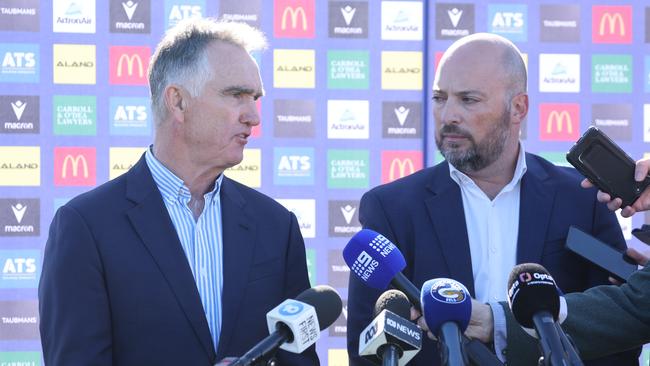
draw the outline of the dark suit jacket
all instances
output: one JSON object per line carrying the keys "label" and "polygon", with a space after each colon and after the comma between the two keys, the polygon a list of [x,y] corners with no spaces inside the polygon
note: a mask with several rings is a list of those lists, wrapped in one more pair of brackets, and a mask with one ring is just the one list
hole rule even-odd
{"label": "dark suit jacket", "polygon": [[[404,255],[407,263],[404,273],[418,288],[427,280],[442,277],[452,278],[466,285],[474,297],[474,285],[468,238],[460,188],[450,177],[447,161],[391,183],[374,188],[361,198],[360,220],[364,227],[377,231],[396,244]],[[582,189],[579,184],[581,178],[575,170],[556,166],[538,156],[526,154],[527,171],[521,181],[517,263],[539,263],[548,269],[564,292],[581,291],[589,287],[607,282],[607,275],[563,248],[569,226],[574,225],[608,243],[624,248],[625,241],[615,215],[596,201],[595,191]],[[358,356],[358,340],[360,332],[371,322],[373,305],[381,292],[368,288],[351,273],[348,300],[348,351],[351,357],[351,364],[365,364]],[[412,365],[432,365],[440,363],[433,344],[427,337],[420,352],[412,361]],[[530,365],[528,357],[519,364],[520,359],[507,357],[510,364]],[[628,359],[636,363],[636,354]],[[617,358],[616,365],[626,364]]]}
{"label": "dark suit jacket", "polygon": [[[143,157],[129,172],[74,199],[58,210],[51,224],[39,288],[41,337],[45,363],[51,365],[211,365],[225,356],[239,356],[268,335],[265,313],[287,298],[293,298],[309,287],[304,245],[295,216],[270,198],[225,177],[221,189],[223,240],[223,260],[222,327],[218,348],[215,352],[195,281],[170,217]],[[298,356],[282,351],[278,353],[280,364],[306,365],[319,364],[313,347]]]}
{"label": "dark suit jacket", "polygon": [[[580,355],[583,359],[590,359],[641,346],[645,343],[650,342],[650,265],[634,273],[629,279],[627,283],[620,286],[599,286],[588,290],[582,293],[572,293],[565,296],[567,303],[568,315],[562,326],[566,333],[570,335],[577,347]],[[519,353],[535,348],[537,341],[528,335],[514,333],[512,337],[508,336],[508,348]]]}

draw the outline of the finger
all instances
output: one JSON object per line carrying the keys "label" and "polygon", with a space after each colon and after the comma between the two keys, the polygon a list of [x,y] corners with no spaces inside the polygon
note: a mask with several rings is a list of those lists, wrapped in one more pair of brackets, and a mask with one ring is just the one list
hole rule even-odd
{"label": "finger", "polygon": [[593,184],[586,178],[581,181],[581,186],[584,188],[589,188],[593,187]]}
{"label": "finger", "polygon": [[621,282],[616,279],[612,277],[608,277],[609,282],[614,285],[619,286],[622,284]]}
{"label": "finger", "polygon": [[410,320],[413,321],[414,321],[421,317],[421,313],[416,309],[417,308],[411,307],[410,312]]}
{"label": "finger", "polygon": [[633,208],[629,206],[628,206],[621,210],[621,216],[625,218],[627,218],[633,216],[636,212],[637,211]]}
{"label": "finger", "polygon": [[607,193],[603,192],[599,190],[597,194],[597,200],[600,202],[606,203],[612,201],[612,200],[611,196]]}
{"label": "finger", "polygon": [[622,203],[622,200],[619,198],[615,198],[615,199],[607,203],[607,207],[612,211],[616,211],[617,210],[621,207]]}
{"label": "finger", "polygon": [[647,176],[650,169],[650,160],[646,159],[641,160],[637,161],[635,171],[635,180],[640,182],[644,180],[646,176]]}
{"label": "finger", "polygon": [[626,251],[626,255],[633,259],[640,265],[645,266],[650,258],[633,248],[628,248]]}

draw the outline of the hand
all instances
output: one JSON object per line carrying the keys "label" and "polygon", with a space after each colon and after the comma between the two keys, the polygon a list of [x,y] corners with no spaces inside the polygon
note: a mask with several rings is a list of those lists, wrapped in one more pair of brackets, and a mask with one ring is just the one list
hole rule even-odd
{"label": "hand", "polygon": [[416,321],[416,323],[421,329],[427,333],[428,337],[432,340],[437,341],[437,337],[430,331],[423,316],[422,315],[415,307],[411,307],[410,315],[411,321]]}
{"label": "hand", "polygon": [[[649,257],[645,255],[633,248],[628,248],[625,253],[626,256],[634,260],[638,265],[642,266],[646,266],[650,260],[650,257]],[[609,277],[609,280],[612,284],[617,285],[621,285],[622,283],[618,280],[612,277]]]}
{"label": "hand", "polygon": [[484,343],[489,343],[493,341],[494,325],[494,321],[492,311],[489,305],[479,302],[472,298],[472,310],[469,325],[465,332],[466,336],[471,339],[477,339]]}
{"label": "hand", "polygon": [[[650,209],[650,188],[647,188],[632,205],[625,207],[621,212],[622,217],[629,217],[640,211],[645,211]],[[608,208],[613,211],[620,209],[623,201],[619,198],[613,198],[608,194],[599,190],[597,194],[597,201],[607,204]],[[637,161],[635,172],[635,180],[639,182],[644,180],[650,170],[650,158]],[[584,179],[581,183],[582,188],[589,188],[594,186],[588,179]]]}

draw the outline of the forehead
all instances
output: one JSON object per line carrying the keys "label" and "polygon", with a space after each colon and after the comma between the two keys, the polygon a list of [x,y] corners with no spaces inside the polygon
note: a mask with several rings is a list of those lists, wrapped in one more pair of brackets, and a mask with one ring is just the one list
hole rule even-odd
{"label": "forehead", "polygon": [[208,46],[207,52],[208,58],[214,77],[212,81],[224,86],[231,86],[233,85],[249,87],[256,90],[261,89],[261,81],[258,67],[255,61],[246,50],[241,47],[228,43],[220,41],[216,41]]}
{"label": "forehead", "polygon": [[487,90],[502,87],[508,84],[507,76],[502,63],[502,52],[494,48],[481,44],[472,44],[456,50],[444,56],[436,72],[433,88],[435,90],[442,90],[453,89],[450,91],[477,90]]}

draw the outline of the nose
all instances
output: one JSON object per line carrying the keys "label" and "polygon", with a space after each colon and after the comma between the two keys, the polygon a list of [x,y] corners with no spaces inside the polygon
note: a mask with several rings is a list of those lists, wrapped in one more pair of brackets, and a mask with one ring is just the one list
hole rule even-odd
{"label": "nose", "polygon": [[247,103],[245,107],[243,107],[240,117],[240,122],[246,124],[253,126],[259,125],[261,120],[259,110],[260,110],[259,105],[260,101],[259,99],[256,101],[251,99],[251,102]]}
{"label": "nose", "polygon": [[456,124],[460,123],[460,119],[458,111],[458,105],[454,102],[452,98],[449,98],[438,104],[434,108],[434,117],[437,122],[442,125],[452,124]]}

